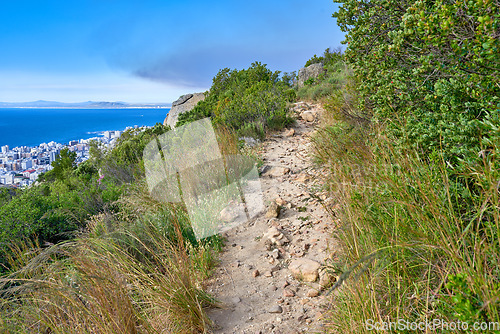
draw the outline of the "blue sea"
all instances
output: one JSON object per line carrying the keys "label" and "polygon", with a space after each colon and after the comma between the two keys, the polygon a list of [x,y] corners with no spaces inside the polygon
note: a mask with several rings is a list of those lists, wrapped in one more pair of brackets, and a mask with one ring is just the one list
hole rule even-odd
{"label": "blue sea", "polygon": [[43,142],[47,143],[51,141],[66,144],[71,140],[86,139],[98,136],[98,132],[110,130],[121,131],[130,126],[152,126],[158,123],[162,123],[169,110],[168,108],[131,109],[50,109],[0,108],[0,146],[7,145],[11,148],[19,146],[37,146]]}

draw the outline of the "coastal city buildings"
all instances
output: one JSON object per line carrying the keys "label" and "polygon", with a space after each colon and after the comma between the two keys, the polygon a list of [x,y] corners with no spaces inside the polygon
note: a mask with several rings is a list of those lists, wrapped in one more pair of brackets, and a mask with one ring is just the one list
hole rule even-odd
{"label": "coastal city buildings", "polygon": [[[73,140],[65,145],[55,142],[43,143],[35,147],[21,146],[10,149],[8,145],[1,146],[0,161],[0,187],[4,186],[17,188],[21,188],[29,186],[35,182],[41,174],[52,169],[51,163],[56,160],[61,150],[66,147],[71,151],[77,153],[76,162],[78,164],[89,159],[89,144],[92,140],[96,140],[106,147],[113,147],[117,139],[124,131],[105,131],[99,134],[102,136],[87,139]],[[128,127],[125,131],[132,128]]]}

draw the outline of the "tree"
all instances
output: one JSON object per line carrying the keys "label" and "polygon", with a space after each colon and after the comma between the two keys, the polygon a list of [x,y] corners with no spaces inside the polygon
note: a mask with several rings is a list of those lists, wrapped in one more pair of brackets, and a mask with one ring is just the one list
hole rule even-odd
{"label": "tree", "polygon": [[53,181],[57,180],[64,181],[69,177],[69,173],[73,171],[76,166],[76,153],[71,151],[67,148],[63,148],[60,152],[56,160],[55,160],[50,164],[53,168],[52,170],[45,173],[40,176],[40,181]]}

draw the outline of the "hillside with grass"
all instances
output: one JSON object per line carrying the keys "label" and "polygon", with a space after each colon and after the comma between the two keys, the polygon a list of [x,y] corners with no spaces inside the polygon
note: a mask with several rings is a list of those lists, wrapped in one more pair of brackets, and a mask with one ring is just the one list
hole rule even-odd
{"label": "hillside with grass", "polygon": [[[53,165],[54,169],[41,176],[39,184],[24,190],[12,191],[2,190],[0,206],[0,262],[3,274],[0,280],[0,325],[2,332],[17,333],[47,332],[70,333],[166,333],[189,333],[206,331],[211,323],[204,310],[216,302],[203,291],[202,283],[210,274],[215,262],[214,254],[221,246],[221,237],[213,236],[200,241],[195,238],[184,204],[161,202],[150,195],[145,178],[143,151],[146,145],[171,129],[159,123],[151,128],[131,129],[122,134],[114,148],[107,149],[94,142],[91,149],[91,159],[77,166],[74,154],[64,149]],[[221,152],[225,154],[245,154],[240,136],[245,135],[261,138],[272,129],[279,129],[293,121],[287,105],[294,97],[294,92],[279,74],[256,62],[247,70],[236,71],[222,70],[216,77],[205,102],[183,117],[180,124],[208,116],[212,118]],[[244,110],[236,109],[235,100],[248,107]]]}
{"label": "hillside with grass", "polygon": [[[313,144],[300,150],[314,159],[322,200],[312,196],[293,209],[301,213],[300,233],[317,235],[307,213],[309,202],[328,213],[338,246],[328,268],[337,278],[334,285],[320,292],[330,307],[320,316],[324,331],[334,333],[371,333],[370,324],[403,320],[412,323],[439,321],[450,323],[459,321],[467,325],[500,323],[499,237],[500,121],[500,4],[497,0],[436,2],[364,1],[344,0],[334,16],[346,35],[346,49],[327,49],[322,56],[314,56],[303,65],[322,64],[323,74],[309,79],[299,89],[296,74],[273,71],[257,61],[244,70],[220,69],[203,101],[179,117],[177,127],[207,117],[211,118],[222,154],[259,158],[258,151],[245,145],[245,138],[271,139],[278,151],[283,137],[294,137],[296,115],[291,108],[298,100],[322,105],[319,123],[314,116],[307,124],[317,128],[306,137]],[[219,234],[197,241],[184,204],[161,202],[150,194],[146,180],[143,152],[146,145],[172,129],[159,123],[151,128],[132,129],[123,133],[115,147],[106,149],[94,142],[89,160],[76,166],[74,155],[65,149],[37,185],[25,190],[0,190],[0,333],[206,333],[214,328],[206,310],[221,305],[206,290],[206,283],[215,271],[224,242]],[[296,165],[288,156],[298,148],[290,145],[272,161],[286,161],[291,168],[282,170],[280,177]],[[275,219],[285,207],[285,202],[272,204]],[[296,253],[304,254],[312,247],[309,243]],[[287,252],[274,246],[276,258]],[[247,230],[256,242],[263,237]],[[293,130],[285,135],[275,133],[286,128]],[[500,331],[491,325],[481,332]],[[400,327],[388,332],[405,332]],[[289,198],[304,196],[293,192]],[[225,252],[237,252],[232,246]]]}
{"label": "hillside with grass", "polygon": [[[335,214],[344,223],[337,236],[342,243],[342,260],[337,264],[341,274],[335,288],[334,309],[331,313],[331,331],[342,333],[365,333],[401,319],[406,323],[433,322],[464,324],[457,331],[466,332],[479,323],[481,332],[498,332],[500,319],[498,261],[500,212],[498,208],[500,80],[500,18],[498,1],[461,2],[363,2],[343,0],[334,16],[346,35],[346,51],[334,67],[325,61],[326,75],[297,93],[300,97],[322,99],[326,110],[321,127],[314,138],[317,162],[329,168],[329,192],[338,204]],[[332,85],[332,78],[341,78],[340,83],[325,95],[322,88]],[[392,327],[389,332],[404,332],[406,328]],[[447,329],[438,325],[429,332],[440,332]],[[332,68],[339,68],[341,75]]]}

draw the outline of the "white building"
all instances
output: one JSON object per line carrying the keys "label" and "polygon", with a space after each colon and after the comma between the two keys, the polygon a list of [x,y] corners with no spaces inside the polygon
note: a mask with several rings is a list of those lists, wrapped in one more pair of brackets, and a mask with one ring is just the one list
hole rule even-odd
{"label": "white building", "polygon": [[33,164],[32,160],[30,159],[25,159],[27,160],[23,160],[21,164],[21,168],[24,170],[31,168],[32,168]]}

